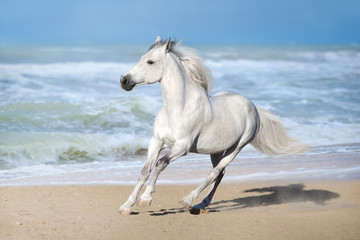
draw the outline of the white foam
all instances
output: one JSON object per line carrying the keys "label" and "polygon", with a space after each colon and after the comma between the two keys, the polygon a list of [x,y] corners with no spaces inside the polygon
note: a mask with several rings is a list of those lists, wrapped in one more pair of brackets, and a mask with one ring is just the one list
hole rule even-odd
{"label": "white foam", "polygon": [[7,86],[6,91],[7,98],[1,100],[6,102],[15,101],[35,101],[39,100],[48,101],[67,101],[83,99],[96,99],[118,95],[120,91],[119,83],[120,75],[130,67],[132,63],[77,62],[76,62],[67,62],[63,63],[35,64],[0,64],[0,72],[2,75],[1,79],[10,79],[12,82],[10,86]]}
{"label": "white foam", "polygon": [[139,150],[146,148],[148,143],[148,138],[137,136],[130,134],[113,134],[113,135],[97,133],[93,134],[77,133],[24,133],[12,132],[0,133],[1,144],[0,153],[2,164],[9,168],[25,166],[34,166],[44,164],[56,164],[76,162],[107,161],[115,161],[122,158],[128,154],[135,154]]}

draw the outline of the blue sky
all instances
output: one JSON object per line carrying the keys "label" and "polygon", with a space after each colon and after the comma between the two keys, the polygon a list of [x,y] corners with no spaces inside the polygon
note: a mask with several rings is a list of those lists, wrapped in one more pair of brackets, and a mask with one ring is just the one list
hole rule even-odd
{"label": "blue sky", "polygon": [[148,43],[154,41],[157,35],[182,39],[187,43],[196,44],[325,44],[360,43],[360,0],[304,0],[300,1],[290,0],[208,0],[204,1],[186,0],[176,1],[102,0],[7,0],[0,0],[0,43],[11,44],[45,44],[49,45],[64,44],[72,45],[101,44]]}

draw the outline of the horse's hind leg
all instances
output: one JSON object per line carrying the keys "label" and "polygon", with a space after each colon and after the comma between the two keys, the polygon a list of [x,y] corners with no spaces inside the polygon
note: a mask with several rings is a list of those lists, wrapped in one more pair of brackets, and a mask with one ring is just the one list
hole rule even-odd
{"label": "horse's hind leg", "polygon": [[222,173],[226,166],[228,166],[233,160],[240,151],[245,144],[237,144],[239,145],[235,145],[229,149],[225,152],[225,155],[221,160],[216,167],[214,167],[204,182],[197,188],[190,193],[190,194],[183,198],[180,202],[184,207],[188,207],[192,205],[193,200],[197,198],[201,192],[202,191],[210,184]]}
{"label": "horse's hind leg", "polygon": [[[204,198],[202,202],[196,205],[191,207],[190,212],[193,214],[198,214],[202,211],[206,209],[206,207],[208,207],[211,202],[216,190],[222,179],[225,173],[225,169],[223,169],[221,173],[217,176],[216,180],[212,184],[211,190],[210,191],[208,195]],[[214,169],[217,166],[223,157],[224,156],[224,152],[220,152],[222,153],[215,154],[211,154],[211,161]]]}

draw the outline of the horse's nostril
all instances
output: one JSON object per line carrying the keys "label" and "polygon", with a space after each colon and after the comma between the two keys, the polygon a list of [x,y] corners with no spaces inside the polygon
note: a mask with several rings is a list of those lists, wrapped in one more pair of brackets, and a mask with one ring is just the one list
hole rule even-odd
{"label": "horse's nostril", "polygon": [[122,81],[124,85],[127,85],[128,84],[128,80],[126,76],[124,76],[123,79],[123,81]]}

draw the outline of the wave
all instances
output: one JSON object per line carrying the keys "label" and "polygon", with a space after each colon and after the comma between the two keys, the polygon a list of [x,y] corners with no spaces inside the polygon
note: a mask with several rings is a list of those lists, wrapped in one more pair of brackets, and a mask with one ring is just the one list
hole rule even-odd
{"label": "wave", "polygon": [[319,46],[294,46],[229,46],[213,47],[209,48],[205,47],[200,48],[201,52],[205,59],[218,61],[219,60],[243,60],[266,61],[277,61],[318,62],[329,62],[333,61],[344,62],[353,62],[353,60],[360,59],[360,47],[359,45]]}
{"label": "wave", "polygon": [[109,161],[117,161],[122,158],[145,153],[152,131],[152,123],[160,104],[156,99],[145,96],[133,96],[131,97],[90,102],[89,101],[74,103],[59,102],[51,103],[17,102],[0,105],[0,169],[37,164],[65,164],[74,162]]}
{"label": "wave", "polygon": [[[56,165],[82,163],[97,162],[109,162],[128,161],[139,156],[143,156],[146,154],[149,140],[151,135],[152,128],[149,123],[149,127],[144,127],[143,132],[136,129],[128,132],[126,127],[122,130],[105,133],[105,131],[101,131],[92,133],[80,132],[15,132],[0,132],[0,169],[12,169],[21,166],[31,166],[44,164],[49,165]],[[314,124],[301,125],[288,119],[281,119],[285,126],[287,126],[291,136],[304,142],[309,143],[313,146],[337,144],[338,143],[349,143],[360,142],[360,124],[355,124],[349,125],[345,124],[329,125],[312,125]],[[248,147],[245,151],[247,158],[255,158],[257,162],[262,158],[252,148]]]}
{"label": "wave", "polygon": [[8,132],[0,132],[0,169],[9,169],[21,166],[29,166],[43,164],[59,164],[82,163],[98,161],[105,162],[116,162],[134,155],[145,155],[148,142],[148,137],[141,137],[131,134],[113,134],[113,135],[97,133],[98,134],[72,133],[44,133],[40,132],[32,133]]}
{"label": "wave", "polygon": [[[122,90],[119,85],[119,77],[134,64],[142,51],[133,55],[129,53],[115,60],[107,57],[114,54],[114,49],[107,49],[107,55],[99,58],[102,50],[68,48],[67,54],[84,54],[81,59],[61,56],[63,48],[42,49],[41,53],[51,53],[57,62],[47,61],[19,63],[20,59],[4,63],[0,63],[0,169],[21,166],[34,166],[38,164],[64,164],[115,161],[145,152],[152,130],[153,119],[162,105],[161,90],[159,84],[138,87],[130,93]],[[200,48],[206,64],[213,73],[215,81],[213,93],[225,90],[233,90],[251,99],[256,105],[270,110],[281,119],[292,137],[314,145],[360,142],[360,80],[360,56],[359,47],[258,47],[231,47]],[[98,61],[89,61],[88,54],[95,54]]]}
{"label": "wave", "polygon": [[105,97],[112,97],[118,95],[120,90],[119,80],[122,73],[132,65],[132,63],[82,62],[68,62],[64,63],[33,64],[0,64],[0,87],[3,92],[1,102],[30,101],[76,101],[86,99],[90,100],[95,99],[101,99]]}
{"label": "wave", "polygon": [[2,122],[0,129],[8,131],[33,132],[52,132],[56,131],[65,132],[74,132],[95,133],[97,132],[110,133],[127,130],[127,133],[134,131],[138,133],[142,133],[152,126],[152,121],[161,103],[156,99],[146,96],[133,96],[131,97],[120,98],[98,101],[85,101],[73,103],[61,102],[22,102],[8,103],[0,105],[0,122]]}

